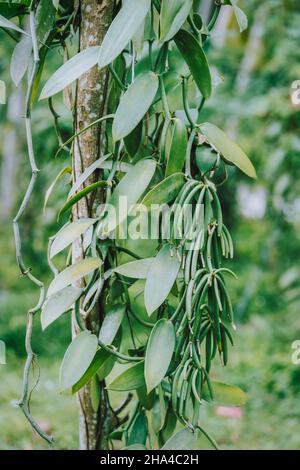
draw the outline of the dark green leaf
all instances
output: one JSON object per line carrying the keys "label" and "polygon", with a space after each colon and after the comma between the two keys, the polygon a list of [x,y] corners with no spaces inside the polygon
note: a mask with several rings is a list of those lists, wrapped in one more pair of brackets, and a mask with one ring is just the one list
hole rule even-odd
{"label": "dark green leaf", "polygon": [[46,299],[43,305],[41,313],[41,319],[42,329],[45,329],[53,322],[72,307],[75,302],[80,296],[82,292],[82,289],[72,286],[68,286]]}
{"label": "dark green leaf", "polygon": [[150,107],[155,97],[159,84],[157,75],[152,72],[146,72],[145,74],[139,75],[121,98],[113,123],[113,127],[112,129],[114,141],[117,141],[129,135],[136,127],[143,118]]}
{"label": "dark green leaf", "polygon": [[58,217],[58,221],[62,215],[72,208],[73,205],[75,204],[81,199],[86,196],[90,193],[100,188],[104,188],[108,186],[109,186],[109,182],[105,181],[98,181],[86,187],[80,191],[79,191],[67,201],[60,211]]}
{"label": "dark green leaf", "polygon": [[102,262],[99,258],[87,258],[77,262],[70,266],[66,268],[55,277],[51,283],[48,290],[47,297],[51,296],[55,293],[61,290],[68,285],[72,284],[101,266]]}
{"label": "dark green leaf", "polygon": [[127,135],[124,139],[124,142],[125,148],[130,157],[134,157],[137,153],[139,149],[142,142],[143,130],[143,122],[141,121],[132,131],[131,133]]}
{"label": "dark green leaf", "polygon": [[[238,387],[230,385],[221,382],[215,381],[211,382],[214,400],[212,401],[216,404],[224,406],[235,406],[237,407],[245,405],[248,399],[247,394],[242,390]],[[211,401],[209,392],[206,385],[203,390],[203,398],[208,401]]]}
{"label": "dark green leaf", "polygon": [[107,387],[108,389],[118,391],[128,391],[137,389],[137,388],[145,386],[144,369],[144,361],[141,362],[127,369],[117,377]]}
{"label": "dark green leaf", "polygon": [[[109,211],[107,215],[98,225],[97,232],[99,236],[106,236],[114,230],[120,224],[125,220],[130,212],[131,207],[136,204],[147,188],[155,172],[156,164],[154,160],[142,160],[132,167],[119,183],[108,202],[110,206],[113,210]],[[125,197],[127,202],[127,207],[124,208],[124,204],[119,202]]]}
{"label": "dark green leaf", "polygon": [[142,200],[142,205],[146,206],[147,208],[151,208],[151,205],[156,204],[160,205],[169,203],[175,199],[186,180],[184,173],[177,173],[169,176],[163,180],[151,189]]}
{"label": "dark green leaf", "polygon": [[200,128],[210,145],[214,147],[223,157],[227,163],[235,165],[247,175],[252,178],[256,178],[256,171],[248,157],[242,149],[223,132],[223,131],[213,124],[207,122],[202,124],[201,124]]}
{"label": "dark green leaf", "polygon": [[96,336],[92,335],[90,331],[85,330],[75,337],[75,338],[69,346],[65,354],[60,370],[60,389],[64,390],[69,388],[76,384],[86,371],[90,365],[96,353],[98,345],[98,340]]}
{"label": "dark green leaf", "polygon": [[185,124],[179,119],[176,118],[171,121],[171,139],[169,152],[167,158],[166,176],[182,171],[185,162],[186,154],[187,143],[188,139],[187,136],[187,132]]}
{"label": "dark green leaf", "polygon": [[49,36],[54,25],[55,19],[55,9],[52,2],[49,2],[49,0],[40,0],[37,7],[35,19],[36,25],[36,30],[37,38],[40,44],[39,45],[41,48],[45,44]]}
{"label": "dark green leaf", "polygon": [[179,258],[175,250],[172,251],[170,245],[164,245],[154,260],[148,272],[145,287],[145,291],[144,295],[145,299],[145,304],[148,314],[150,315],[165,301],[169,294],[177,277],[181,263]]}
{"label": "dark green leaf", "polygon": [[124,305],[120,304],[115,304],[106,314],[103,321],[99,334],[99,338],[101,342],[105,345],[110,345],[113,341],[117,334],[125,314],[126,309]]}
{"label": "dark green leaf", "polygon": [[132,424],[129,432],[128,441],[127,443],[129,446],[135,444],[139,444],[144,445],[146,444],[148,429],[148,424],[146,416],[144,411],[140,411],[136,416]]}
{"label": "dark green leaf", "polygon": [[99,67],[102,68],[111,63],[123,50],[134,36],[141,26],[150,8],[151,2],[150,0],[127,0],[111,24],[105,36],[101,46],[98,59]]}
{"label": "dark green leaf", "polygon": [[115,272],[124,276],[137,279],[146,279],[148,271],[154,259],[155,258],[147,258],[143,259],[134,261],[121,265],[116,268],[114,268],[114,272]]}
{"label": "dark green leaf", "polygon": [[61,91],[68,86],[95,65],[97,64],[100,48],[100,46],[95,46],[86,49],[80,52],[73,57],[61,66],[49,79],[42,90],[40,97],[40,100],[50,97]]}
{"label": "dark green leaf", "polygon": [[211,76],[208,63],[204,52],[200,44],[196,38],[190,33],[184,30],[180,30],[175,37],[175,41],[177,46],[179,50],[189,67],[195,81],[198,87],[204,98],[208,98],[211,94],[212,89],[212,85]]}
{"label": "dark green leaf", "polygon": [[148,341],[145,360],[145,377],[147,388],[147,392],[150,393],[162,380],[165,376],[169,367],[174,350],[175,344],[175,332],[173,324],[165,319],[161,319],[155,324]]}
{"label": "dark green leaf", "polygon": [[162,3],[160,15],[160,41],[169,41],[179,30],[183,24],[186,20],[193,5],[193,0],[172,0],[171,2],[168,0],[162,0]]}

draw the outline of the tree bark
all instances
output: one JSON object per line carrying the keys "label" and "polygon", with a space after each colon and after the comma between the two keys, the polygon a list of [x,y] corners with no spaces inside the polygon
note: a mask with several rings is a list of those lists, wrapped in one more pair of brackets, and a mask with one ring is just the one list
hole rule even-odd
{"label": "tree bark", "polygon": [[[99,384],[100,397],[98,411],[93,410],[91,399],[91,385],[89,384],[78,393],[79,415],[79,437],[80,449],[85,450],[106,449],[108,445],[108,437],[111,427],[113,416],[103,384]],[[105,114],[107,91],[108,75],[106,70],[101,70],[96,66],[78,79],[74,108],[74,128],[77,132]],[[110,0],[81,0],[79,4],[80,26],[80,50],[93,46],[101,44],[105,34],[112,20],[114,1]],[[73,149],[73,179],[75,182],[85,168],[99,158],[102,153],[105,142],[104,137],[105,126],[92,126],[92,128],[78,137],[75,142]],[[91,217],[95,215],[95,196],[80,200],[73,210],[73,219],[85,217]],[[99,304],[90,315],[86,327],[97,335],[102,319],[101,308]],[[73,244],[73,263],[84,258],[83,240],[81,239]],[[96,172],[85,184],[90,184],[100,177]],[[76,323],[73,317],[72,328],[73,336],[78,333]],[[101,199],[101,192],[96,198],[99,203]]]}

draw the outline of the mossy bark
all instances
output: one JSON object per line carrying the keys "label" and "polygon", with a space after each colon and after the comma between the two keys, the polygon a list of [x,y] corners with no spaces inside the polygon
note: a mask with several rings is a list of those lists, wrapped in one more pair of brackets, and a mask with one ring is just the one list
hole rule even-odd
{"label": "mossy bark", "polygon": [[[80,449],[86,450],[107,449],[109,433],[114,426],[114,416],[106,392],[102,383],[97,383],[100,398],[98,409],[94,411],[91,400],[91,384],[87,385],[78,393],[79,415],[79,435]],[[105,114],[108,82],[108,75],[106,70],[101,70],[96,66],[78,79],[74,101],[74,128],[77,132]],[[113,17],[114,0],[80,0],[79,5],[80,33],[80,50],[96,45],[100,45]],[[83,171],[103,154],[105,143],[104,135],[105,123],[91,128],[76,139],[73,150],[73,179],[75,182]],[[81,200],[73,209],[73,219],[94,216],[97,203],[101,202],[101,192]],[[102,319],[102,313],[100,303],[88,317],[87,328],[97,335]],[[82,238],[73,244],[73,263],[85,257]],[[85,184],[89,184],[101,178],[101,174],[95,172]],[[76,335],[78,331],[75,321],[73,317],[72,334]]]}

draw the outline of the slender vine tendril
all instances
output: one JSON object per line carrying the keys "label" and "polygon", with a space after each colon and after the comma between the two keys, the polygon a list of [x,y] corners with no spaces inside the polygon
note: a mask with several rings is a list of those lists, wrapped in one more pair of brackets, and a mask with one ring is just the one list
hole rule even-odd
{"label": "slender vine tendril", "polygon": [[31,268],[26,266],[23,260],[22,253],[22,246],[19,223],[29,203],[37,178],[39,171],[37,167],[33,146],[31,119],[31,98],[33,90],[34,82],[39,66],[39,55],[35,24],[35,1],[31,1],[29,19],[33,48],[33,64],[28,83],[26,98],[25,113],[25,121],[27,144],[28,154],[31,171],[31,178],[24,197],[13,223],[17,263],[22,275],[26,277],[39,288],[40,292],[39,300],[35,307],[31,308],[27,314],[27,319],[25,343],[25,347],[27,355],[23,376],[23,389],[21,398],[18,403],[19,406],[34,430],[44,439],[51,444],[54,442],[53,437],[44,432],[32,416],[29,409],[30,395],[29,389],[30,373],[36,356],[32,349],[31,342],[34,316],[40,309],[43,303],[45,295],[44,284],[36,277],[31,272]]}

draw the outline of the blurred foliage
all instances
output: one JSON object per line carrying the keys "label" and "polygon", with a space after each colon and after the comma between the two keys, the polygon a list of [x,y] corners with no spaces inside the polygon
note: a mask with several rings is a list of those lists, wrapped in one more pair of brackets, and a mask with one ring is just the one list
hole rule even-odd
{"label": "blurred foliage", "polygon": [[[240,4],[249,16],[249,28],[240,36],[232,16],[226,26],[216,31],[214,40],[215,44],[208,52],[210,63],[214,65],[222,79],[212,99],[208,101],[203,117],[219,125],[238,140],[256,166],[259,181],[250,184],[239,171],[232,170],[231,181],[223,186],[221,198],[225,215],[234,236],[236,252],[232,267],[239,275],[239,280],[230,287],[239,323],[231,364],[227,370],[218,369],[217,378],[225,382],[228,373],[229,381],[244,388],[251,398],[241,417],[235,418],[213,418],[216,410],[208,406],[203,418],[223,448],[260,449],[299,449],[299,392],[300,368],[291,363],[291,343],[300,337],[300,324],[298,312],[300,304],[299,268],[300,230],[300,138],[297,131],[300,125],[300,110],[293,106],[290,99],[290,88],[293,81],[300,78],[300,6],[298,0],[240,0]],[[26,308],[34,303],[32,292],[28,282],[20,278],[15,264],[11,220],[1,221],[0,268],[0,338],[6,342],[8,350],[8,364],[0,367],[1,390],[0,395],[0,413],[1,417],[0,448],[38,448],[45,445],[32,437],[29,427],[15,407],[12,399],[18,397],[21,386],[21,370],[24,354],[24,329]],[[65,180],[59,183],[49,202],[49,208],[42,212],[43,200],[47,187],[65,164],[63,152],[57,160],[52,159],[58,146],[50,111],[37,103],[33,124],[38,162],[43,171],[27,214],[24,243],[26,257],[39,276],[46,280],[50,277],[45,255],[47,238],[57,230],[56,215],[62,195],[67,192]],[[34,406],[58,428],[54,430],[59,448],[77,448],[75,403],[67,397],[59,396],[56,387],[58,365],[70,337],[70,324],[67,314],[42,334],[37,319],[33,345],[41,356],[42,374]],[[16,208],[21,199],[29,177],[27,165],[21,117],[17,129],[18,146],[20,150],[17,172],[12,190]],[[0,30],[0,78],[8,84],[8,98],[12,91],[9,81],[9,58],[14,42]],[[8,128],[7,107],[0,106],[0,166],[2,162],[3,141]],[[58,109],[65,138],[70,134],[70,117],[65,109]],[[53,68],[63,61],[54,50],[52,56]],[[51,66],[45,75],[51,74]]]}

